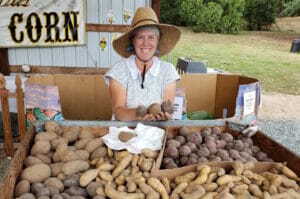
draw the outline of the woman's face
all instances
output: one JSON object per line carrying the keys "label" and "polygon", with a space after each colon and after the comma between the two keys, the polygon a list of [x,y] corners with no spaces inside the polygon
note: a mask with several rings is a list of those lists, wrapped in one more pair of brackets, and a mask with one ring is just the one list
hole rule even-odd
{"label": "woman's face", "polygon": [[159,40],[158,36],[155,33],[155,32],[149,29],[143,29],[136,33],[136,34],[133,39],[133,43],[135,50],[135,52],[138,57],[141,61],[148,61],[154,56]]}

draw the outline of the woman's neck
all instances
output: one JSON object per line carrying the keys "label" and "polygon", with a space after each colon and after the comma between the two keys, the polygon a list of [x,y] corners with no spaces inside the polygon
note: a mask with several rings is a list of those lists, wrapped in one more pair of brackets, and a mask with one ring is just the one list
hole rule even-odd
{"label": "woman's neck", "polygon": [[142,72],[144,68],[145,63],[146,65],[146,72],[150,69],[153,63],[153,59],[151,59],[145,62],[140,60],[138,57],[136,57],[135,62],[138,69],[138,70]]}

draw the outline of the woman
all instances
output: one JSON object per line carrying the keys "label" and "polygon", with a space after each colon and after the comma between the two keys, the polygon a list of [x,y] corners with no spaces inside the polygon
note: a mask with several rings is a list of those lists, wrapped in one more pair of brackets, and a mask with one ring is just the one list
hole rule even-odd
{"label": "woman", "polygon": [[153,103],[161,103],[168,100],[174,101],[176,89],[176,81],[180,78],[175,68],[172,64],[166,62],[160,61],[158,57],[165,55],[173,49],[180,37],[180,30],[173,25],[159,24],[156,14],[150,7],[142,7],[138,8],[133,18],[130,30],[125,33],[113,42],[114,50],[123,57],[126,58],[111,68],[105,75],[105,80],[109,86],[111,98],[112,107],[115,119],[123,121],[142,120],[167,120],[171,118],[170,114],[162,112],[155,118],[152,114],[148,114],[142,118],[136,117],[136,109],[140,104],[147,107]]}

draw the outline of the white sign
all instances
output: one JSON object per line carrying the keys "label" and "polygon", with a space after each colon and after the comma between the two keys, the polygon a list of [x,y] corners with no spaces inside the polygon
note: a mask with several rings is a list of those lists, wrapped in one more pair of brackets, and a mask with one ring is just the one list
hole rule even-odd
{"label": "white sign", "polygon": [[244,93],[244,109],[243,114],[244,116],[249,114],[254,113],[255,109],[256,93],[255,91],[250,91],[252,92],[248,92]]}
{"label": "white sign", "polygon": [[49,46],[60,46],[81,45],[85,44],[85,39],[84,4],[85,0],[4,0],[0,1],[0,47]]}
{"label": "white sign", "polygon": [[181,97],[175,97],[174,102],[174,112],[172,116],[172,119],[176,119],[180,120],[182,119],[183,103],[183,98]]}

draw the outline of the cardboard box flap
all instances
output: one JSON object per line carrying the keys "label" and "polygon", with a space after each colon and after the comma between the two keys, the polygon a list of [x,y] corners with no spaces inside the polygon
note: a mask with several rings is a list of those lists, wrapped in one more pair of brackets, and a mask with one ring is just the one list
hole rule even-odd
{"label": "cardboard box flap", "polygon": [[63,117],[70,120],[95,120],[99,119],[104,120],[110,120],[112,115],[112,111],[111,107],[109,90],[105,83],[104,79],[102,75],[49,75],[45,76],[33,76],[26,81],[37,84],[48,85],[58,85]]}
{"label": "cardboard box flap", "polygon": [[215,110],[216,92],[217,75],[213,74],[182,74],[181,77],[180,81],[176,87],[180,87],[185,88],[187,107],[187,112],[191,112],[200,110],[204,110],[213,114]]}

